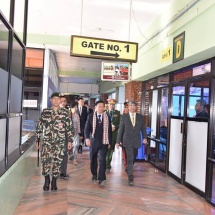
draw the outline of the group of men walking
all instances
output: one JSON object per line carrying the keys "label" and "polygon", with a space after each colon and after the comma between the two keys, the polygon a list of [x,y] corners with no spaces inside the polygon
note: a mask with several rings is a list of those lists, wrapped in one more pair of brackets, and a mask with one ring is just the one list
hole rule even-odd
{"label": "group of men walking", "polygon": [[[84,101],[81,97],[78,101],[77,112],[80,119],[80,125],[76,124],[76,131],[78,131],[78,126],[80,126],[79,131],[80,140],[79,153],[82,153],[82,147],[85,140],[85,144],[90,147],[90,166],[93,182],[98,181],[99,186],[104,186],[106,179],[106,173],[110,173],[112,157],[115,147],[119,148],[121,142],[125,148],[127,165],[128,183],[131,187],[133,184],[133,164],[137,154],[138,148],[141,146],[140,141],[140,132],[144,135],[143,143],[147,144],[145,127],[142,115],[136,113],[136,103],[132,101],[128,103],[129,113],[120,116],[120,112],[114,109],[115,101],[114,99],[108,99],[108,110],[105,110],[105,102],[100,100],[95,103],[95,112],[84,106]],[[59,93],[53,93],[51,96],[52,107],[43,110],[40,119],[38,123],[36,132],[38,137],[42,137],[41,151],[42,173],[46,179],[43,187],[44,191],[48,191],[51,182],[51,190],[57,190],[57,186],[56,181],[58,176],[67,178],[66,169],[68,158],[68,154],[67,150],[71,150],[74,142],[74,131],[71,117],[68,112],[64,107],[60,107],[60,103],[61,97]],[[50,174],[52,174],[52,181],[50,181]]]}

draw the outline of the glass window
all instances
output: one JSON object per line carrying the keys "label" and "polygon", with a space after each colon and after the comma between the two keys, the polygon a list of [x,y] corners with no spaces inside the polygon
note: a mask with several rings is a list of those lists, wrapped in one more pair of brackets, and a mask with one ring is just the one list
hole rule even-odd
{"label": "glass window", "polygon": [[1,10],[3,13],[3,14],[9,23],[10,11],[10,1],[8,0],[1,0]]}
{"label": "glass window", "polygon": [[0,114],[6,114],[7,112],[7,107],[8,89],[8,73],[7,69],[8,61],[8,55],[9,37],[9,30],[5,27],[4,23],[0,20],[0,78],[0,96],[1,100],[0,105]]}
{"label": "glass window", "polygon": [[10,113],[20,113],[21,111],[21,105],[22,93],[22,89],[23,81],[22,83],[23,65],[23,49],[20,45],[18,41],[17,42],[16,37],[14,37],[13,40],[12,60],[11,65],[11,84],[10,107]]}
{"label": "glass window", "polygon": [[8,154],[12,153],[15,150],[19,147],[20,143],[20,125],[21,125],[20,123],[21,117],[14,117],[9,119],[9,129],[8,146]]}
{"label": "glass window", "polygon": [[18,34],[21,40],[23,41],[23,37],[24,21],[25,4],[25,0],[21,0],[17,1],[17,0],[15,1],[14,18],[14,28],[15,30]]}
{"label": "glass window", "polygon": [[15,36],[13,38],[13,48],[12,52],[11,69],[11,74],[15,76],[20,79],[22,79],[23,69],[23,49],[17,40]]}
{"label": "glass window", "polygon": [[188,113],[188,117],[201,118],[208,118],[209,116],[209,112],[208,107],[209,109],[209,81],[204,81],[200,82],[190,83],[189,94],[189,100]]}
{"label": "glass window", "polygon": [[160,116],[160,140],[165,143],[166,143],[167,137],[167,128],[168,112],[168,89],[162,89],[161,105]]}
{"label": "glass window", "polygon": [[173,91],[172,104],[172,116],[176,116],[183,117],[184,115],[184,100],[185,90],[185,86],[175,86],[177,87],[173,87]]}
{"label": "glass window", "polygon": [[157,87],[161,87],[165,86],[169,84],[169,75],[164,75],[157,78]]}
{"label": "glass window", "polygon": [[4,159],[5,155],[5,150],[6,134],[6,119],[0,119],[0,161]]}

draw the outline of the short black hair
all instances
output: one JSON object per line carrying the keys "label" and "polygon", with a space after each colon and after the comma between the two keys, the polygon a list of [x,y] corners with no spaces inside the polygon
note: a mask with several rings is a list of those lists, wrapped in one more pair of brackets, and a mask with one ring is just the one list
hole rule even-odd
{"label": "short black hair", "polygon": [[74,108],[76,105],[78,108],[78,103],[77,102],[73,102],[71,105],[71,108]]}
{"label": "short black hair", "polygon": [[88,101],[86,101],[83,103],[88,105]]}
{"label": "short black hair", "polygon": [[96,106],[100,103],[106,104],[103,102],[105,101],[99,100],[95,103],[95,107]]}
{"label": "short black hair", "polygon": [[78,101],[80,100],[84,100],[81,96],[80,98],[79,96]]}
{"label": "short black hair", "polygon": [[201,103],[199,104],[203,106],[207,104],[205,100],[201,99],[196,100],[197,103]]}

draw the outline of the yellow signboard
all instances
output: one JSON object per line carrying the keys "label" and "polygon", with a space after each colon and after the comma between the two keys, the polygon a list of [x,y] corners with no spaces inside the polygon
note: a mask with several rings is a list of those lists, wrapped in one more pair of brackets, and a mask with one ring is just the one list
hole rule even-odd
{"label": "yellow signboard", "polygon": [[162,63],[172,59],[172,47],[171,46],[162,51],[162,58],[161,59]]}
{"label": "yellow signboard", "polygon": [[132,62],[137,62],[138,43],[128,42],[122,41],[108,40],[96,38],[77,36],[72,36],[71,39],[71,46],[70,55],[73,56],[86,57],[104,59],[118,60]]}

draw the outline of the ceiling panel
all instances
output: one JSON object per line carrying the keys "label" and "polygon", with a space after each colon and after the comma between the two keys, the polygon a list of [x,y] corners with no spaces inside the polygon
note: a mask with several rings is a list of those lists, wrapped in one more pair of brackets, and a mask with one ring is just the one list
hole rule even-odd
{"label": "ceiling panel", "polygon": [[[41,0],[33,1],[29,1],[29,9],[27,46],[34,47],[43,47],[51,49],[55,54],[60,74],[60,81],[64,82],[89,83],[96,83],[100,81],[101,64],[102,60],[96,59],[73,57],[70,56],[70,45],[71,35],[77,35],[94,37],[108,39],[136,42],[141,35],[141,34],[154,20],[173,0]],[[76,76],[79,71],[80,77]]]}

